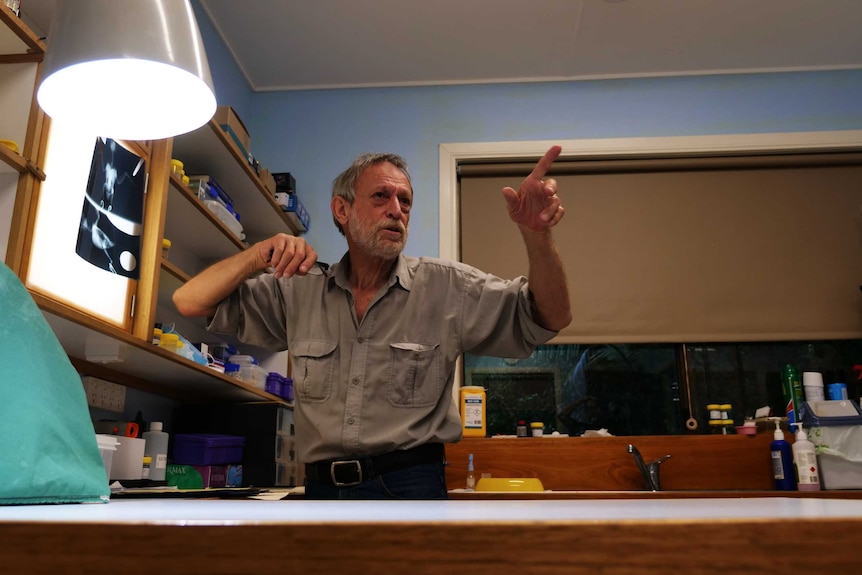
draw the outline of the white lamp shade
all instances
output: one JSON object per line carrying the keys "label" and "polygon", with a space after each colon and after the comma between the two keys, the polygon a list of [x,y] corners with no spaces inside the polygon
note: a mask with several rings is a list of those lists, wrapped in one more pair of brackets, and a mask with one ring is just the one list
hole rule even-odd
{"label": "white lamp shade", "polygon": [[126,140],[148,140],[166,138],[194,130],[211,119],[217,105],[204,47],[189,0],[59,0],[47,40],[47,51],[37,98],[40,106],[52,119],[77,126],[97,135]]}

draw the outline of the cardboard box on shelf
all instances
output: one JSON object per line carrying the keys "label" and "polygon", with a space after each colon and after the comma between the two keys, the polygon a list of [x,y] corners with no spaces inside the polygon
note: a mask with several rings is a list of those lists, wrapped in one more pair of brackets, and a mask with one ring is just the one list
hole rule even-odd
{"label": "cardboard box on shelf", "polygon": [[276,201],[284,212],[290,214],[293,222],[299,227],[299,231],[303,232],[308,230],[310,225],[310,216],[306,209],[296,194],[291,194],[284,192],[277,192],[275,197]]}
{"label": "cardboard box on shelf", "polygon": [[234,110],[229,106],[218,106],[213,118],[226,133],[230,136],[232,141],[236,144],[244,158],[248,158],[250,149],[250,136],[243,123]]}
{"label": "cardboard box on shelf", "polygon": [[269,169],[264,168],[260,172],[259,176],[267,190],[274,195],[275,195],[277,191],[275,179]]}
{"label": "cardboard box on shelf", "polygon": [[296,184],[295,179],[290,172],[284,172],[280,173],[274,173],[272,174],[274,178],[276,187],[276,192],[280,192],[292,194],[296,194]]}

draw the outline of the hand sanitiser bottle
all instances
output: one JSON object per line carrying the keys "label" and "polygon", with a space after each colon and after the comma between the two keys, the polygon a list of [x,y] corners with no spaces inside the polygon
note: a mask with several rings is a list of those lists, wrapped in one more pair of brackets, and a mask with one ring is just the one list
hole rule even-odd
{"label": "hand sanitiser bottle", "polygon": [[774,439],[771,445],[771,456],[774,480],[776,490],[787,490],[791,491],[796,489],[796,484],[792,453],[790,444],[784,438],[784,434],[780,427],[780,421],[776,418],[774,421],[776,425],[774,433]]}
{"label": "hand sanitiser bottle", "polygon": [[801,422],[796,422],[797,430],[796,439],[792,447],[797,478],[797,486],[800,491],[819,491],[821,488],[815,449],[814,444],[808,439]]}
{"label": "hand sanitiser bottle", "polygon": [[466,482],[466,491],[475,491],[475,481],[473,459],[473,453],[469,454],[467,475]]}

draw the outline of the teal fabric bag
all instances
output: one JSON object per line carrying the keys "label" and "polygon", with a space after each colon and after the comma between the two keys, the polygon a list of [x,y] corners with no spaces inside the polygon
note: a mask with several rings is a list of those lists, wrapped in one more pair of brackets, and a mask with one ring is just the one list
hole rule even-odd
{"label": "teal fabric bag", "polygon": [[0,261],[0,504],[26,504],[92,502],[108,502],[110,491],[80,377],[39,309],[16,275]]}

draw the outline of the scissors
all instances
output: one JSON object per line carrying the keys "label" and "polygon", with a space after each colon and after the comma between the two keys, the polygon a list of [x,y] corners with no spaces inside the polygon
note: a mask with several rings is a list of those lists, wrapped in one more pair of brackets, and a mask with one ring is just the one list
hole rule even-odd
{"label": "scissors", "polygon": [[111,434],[116,435],[122,435],[126,437],[134,438],[138,436],[139,426],[136,422],[116,422],[111,429]]}

